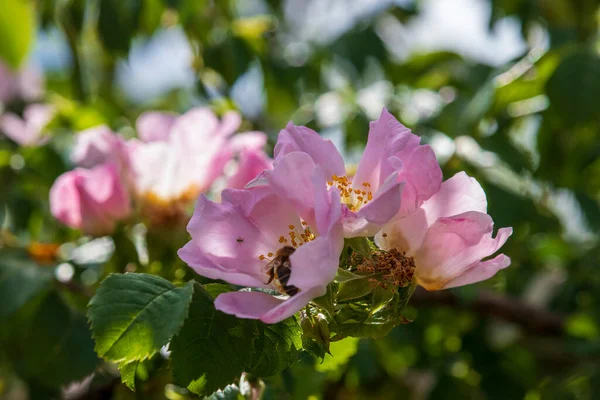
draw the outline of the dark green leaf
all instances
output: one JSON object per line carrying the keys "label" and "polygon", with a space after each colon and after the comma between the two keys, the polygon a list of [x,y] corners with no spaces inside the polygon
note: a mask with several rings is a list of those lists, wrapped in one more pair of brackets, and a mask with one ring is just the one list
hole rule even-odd
{"label": "dark green leaf", "polygon": [[177,333],[186,317],[193,290],[191,282],[183,287],[178,287],[160,277],[144,274],[112,274],[102,282],[96,294],[90,302],[88,313],[96,343],[96,351],[106,359],[117,362],[126,362],[146,359],[153,355]]}
{"label": "dark green leaf", "polygon": [[369,243],[369,239],[364,237],[357,237],[353,238],[348,238],[344,240],[346,245],[350,246],[353,251],[367,258],[371,259],[371,247]]}
{"label": "dark green leaf", "polygon": [[6,317],[15,312],[27,302],[43,290],[50,288],[51,274],[47,269],[43,269],[37,266],[32,261],[11,252],[3,251],[0,255],[0,318]]}
{"label": "dark green leaf", "polygon": [[136,372],[139,362],[140,361],[133,361],[135,362],[125,363],[119,364],[119,369],[121,376],[121,380],[130,390],[135,391],[135,380]]}
{"label": "dark green leaf", "polygon": [[373,287],[371,283],[366,279],[358,279],[354,280],[348,281],[340,285],[339,290],[337,294],[337,300],[341,302],[361,298],[367,295],[373,291]]}
{"label": "dark green leaf", "polygon": [[255,327],[256,337],[254,344],[254,352],[248,365],[247,372],[263,377],[274,375],[282,371],[295,362],[302,347],[302,331],[296,318],[293,317],[276,324],[264,324],[257,321]]}
{"label": "dark green leaf", "polygon": [[92,372],[98,364],[99,360],[94,351],[94,345],[89,328],[84,316],[73,312],[65,303],[59,294],[53,291],[47,296],[33,309],[29,315],[20,315],[23,319],[19,328],[11,337],[6,347],[13,360],[16,370],[25,378],[35,381],[44,386],[51,387],[58,387],[72,381],[80,379]]}
{"label": "dark green leaf", "polygon": [[233,316],[217,311],[214,307],[212,298],[198,283],[194,283],[194,291],[188,317],[180,331],[172,340],[170,346],[174,377],[177,382],[197,394],[206,395],[226,386],[241,374],[251,358],[252,336],[248,335],[240,320]]}

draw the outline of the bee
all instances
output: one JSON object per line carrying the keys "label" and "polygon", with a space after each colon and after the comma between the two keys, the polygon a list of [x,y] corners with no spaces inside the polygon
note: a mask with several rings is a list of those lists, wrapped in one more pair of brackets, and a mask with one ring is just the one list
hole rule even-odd
{"label": "bee", "polygon": [[276,252],[275,257],[266,266],[266,272],[269,277],[267,284],[270,284],[274,279],[282,292],[290,296],[292,296],[298,293],[299,289],[292,285],[286,285],[291,275],[291,265],[290,256],[297,250],[291,246],[284,246]]}

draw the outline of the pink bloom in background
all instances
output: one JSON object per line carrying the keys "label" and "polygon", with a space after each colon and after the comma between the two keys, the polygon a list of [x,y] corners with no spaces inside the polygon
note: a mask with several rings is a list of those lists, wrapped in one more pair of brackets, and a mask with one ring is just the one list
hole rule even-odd
{"label": "pink bloom in background", "polygon": [[27,67],[19,71],[12,71],[0,60],[0,102],[6,103],[15,100],[21,100],[30,101],[35,100],[41,97],[43,90],[44,83],[43,76],[39,71],[32,67]]}
{"label": "pink bloom in background", "polygon": [[39,104],[30,104],[24,109],[22,118],[13,113],[6,113],[0,117],[0,128],[5,135],[20,145],[25,146],[33,146],[43,144],[45,141],[42,136],[42,132],[45,127],[53,118],[55,111],[53,107],[49,105]]}
{"label": "pink bloom in background", "polygon": [[126,165],[127,155],[125,149],[125,143],[122,137],[114,133],[110,128],[105,125],[100,125],[83,131],[78,133],[76,137],[76,142],[71,154],[71,161],[76,165],[87,168],[91,168],[107,161],[111,161],[120,166]]}
{"label": "pink bloom in background", "polygon": [[[275,323],[293,315],[306,305],[309,301],[326,293],[326,287],[335,278],[343,242],[339,191],[335,188],[326,191],[325,176],[318,168],[311,177],[315,185],[313,204],[317,205],[314,225],[301,218],[293,204],[280,197],[268,187],[239,190],[227,189],[222,192],[222,203],[215,203],[202,196],[199,200],[188,228],[192,238],[178,253],[182,260],[200,274],[213,279],[221,279],[236,285],[276,290],[284,295],[276,297],[263,292],[242,290],[219,295],[215,302],[216,308],[226,313],[233,314],[241,318],[259,319],[266,323]],[[286,267],[277,271],[276,279],[271,280],[272,268],[277,262]],[[289,255],[288,265],[285,258],[279,258],[283,254]]]}
{"label": "pink bloom in background", "polygon": [[273,160],[269,158],[263,150],[267,142],[267,138],[265,134],[261,132],[248,132],[233,136],[229,142],[228,147],[235,159],[233,167],[233,172],[228,175],[226,184],[228,188],[240,189],[244,188],[247,184],[264,171],[272,169],[273,164]]}
{"label": "pink bloom in background", "polygon": [[178,117],[166,113],[152,112],[143,114],[137,121],[138,134],[142,140],[133,140],[128,143],[128,152],[130,158],[134,185],[138,196],[155,202],[167,204],[179,201],[189,202],[208,190],[216,179],[223,175],[225,166],[236,154],[240,153],[240,161],[244,162],[246,170],[238,170],[231,179],[236,186],[245,185],[244,179],[251,179],[269,165],[266,155],[262,160],[256,153],[266,144],[266,135],[257,132],[233,135],[240,125],[242,119],[237,112],[226,113],[221,120],[208,108],[195,108]]}
{"label": "pink bloom in background", "polygon": [[136,128],[138,136],[143,142],[161,141],[167,141],[171,131],[177,119],[177,115],[171,113],[150,111],[144,113],[139,116],[136,122]]}
{"label": "pink bloom in background", "polygon": [[375,237],[376,242],[381,249],[388,250],[394,248],[414,258],[416,267],[415,275],[419,284],[429,291],[461,286],[491,278],[499,270],[509,266],[511,259],[502,253],[491,260],[481,261],[497,252],[504,244],[512,233],[512,228],[499,228],[496,238],[492,237],[493,229],[493,220],[487,213],[487,201],[484,191],[476,180],[461,172],[441,184],[441,189],[409,214],[400,213],[381,230]]}
{"label": "pink bloom in background", "polygon": [[50,191],[50,207],[52,215],[66,225],[80,230],[87,234],[96,235],[110,234],[114,229],[117,221],[124,219],[130,214],[130,205],[129,196],[120,178],[118,167],[110,162],[96,166],[92,169],[85,169],[79,168],[62,174],[54,183]]}
{"label": "pink bloom in background", "polygon": [[342,194],[344,231],[346,237],[365,236],[372,236],[398,212],[414,209],[427,198],[437,191],[441,178],[441,171],[436,161],[433,151],[427,146],[419,145],[420,138],[412,134],[389,113],[384,109],[379,119],[371,123],[367,145],[355,175],[348,177],[341,154],[330,141],[322,139],[317,133],[305,127],[300,127],[289,124],[279,135],[275,150],[274,171],[266,171],[263,177],[254,183],[266,183],[273,187],[301,210],[303,217],[310,221],[314,212],[314,206],[311,202],[311,193],[315,189],[307,179],[311,170],[318,166],[324,170],[328,179],[327,185],[340,188]]}

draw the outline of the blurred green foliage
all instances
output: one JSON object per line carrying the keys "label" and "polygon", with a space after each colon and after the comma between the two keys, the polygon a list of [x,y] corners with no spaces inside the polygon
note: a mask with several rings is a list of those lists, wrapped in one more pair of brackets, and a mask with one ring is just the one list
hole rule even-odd
{"label": "blurred green foliage", "polygon": [[[271,399],[335,398],[340,399],[594,399],[600,397],[600,68],[599,3],[595,0],[490,0],[489,28],[508,15],[518,21],[527,47],[517,58],[495,67],[448,50],[416,51],[403,58],[392,54],[390,38],[382,33],[382,24],[408,25],[422,14],[423,1],[407,1],[393,7],[386,2],[358,16],[331,38],[302,37],[293,18],[300,19],[307,8],[290,9],[295,2],[255,1],[257,11],[245,13],[244,1],[172,0],[3,0],[0,9],[0,59],[15,68],[23,64],[35,40],[34,17],[40,33],[57,32],[68,51],[66,67],[47,71],[47,91],[43,100],[55,106],[59,113],[47,131],[53,140],[43,147],[21,148],[8,140],[0,140],[0,375],[0,398],[58,399],[68,384],[95,372],[84,384],[68,388],[71,398],[182,399],[195,397],[174,384],[162,354],[128,367],[124,380],[138,391],[133,393],[122,383],[115,365],[99,360],[85,319],[86,305],[98,284],[109,272],[137,271],[157,275],[177,284],[198,277],[177,258],[175,251],[186,239],[183,233],[122,229],[109,240],[84,238],[60,225],[48,212],[48,190],[57,176],[70,168],[67,151],[77,131],[103,122],[131,137],[136,116],[148,109],[183,111],[196,104],[208,104],[220,113],[233,107],[243,110],[245,128],[266,131],[272,140],[290,119],[331,135],[345,145],[348,158],[365,143],[373,106],[383,105],[436,149],[446,178],[463,169],[483,184],[496,226],[513,226],[515,233],[503,250],[514,260],[511,266],[486,283],[449,291],[443,298],[418,291],[405,315],[414,322],[394,328],[388,336],[374,340],[346,339],[331,345],[332,355],[320,363],[304,352],[293,366],[262,383],[250,375],[210,398],[238,398],[245,385]],[[129,97],[117,80],[119,68],[133,62],[131,49],[156,34],[182,28],[192,55],[188,66],[195,84],[140,101]],[[252,73],[259,93],[238,90]],[[57,255],[39,243],[63,244]],[[6,104],[8,110],[22,112],[23,103]],[[520,319],[514,310],[531,313]],[[545,322],[531,328],[541,317]]]}

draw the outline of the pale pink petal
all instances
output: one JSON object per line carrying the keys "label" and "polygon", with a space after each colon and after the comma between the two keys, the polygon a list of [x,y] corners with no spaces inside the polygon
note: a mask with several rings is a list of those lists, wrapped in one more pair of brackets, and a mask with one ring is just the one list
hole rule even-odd
{"label": "pale pink petal", "polygon": [[240,126],[242,121],[241,115],[235,111],[229,111],[224,114],[221,119],[221,123],[218,130],[218,134],[223,136],[228,137],[235,133]]}
{"label": "pale pink petal", "polygon": [[89,170],[79,168],[61,175],[55,182],[50,191],[50,208],[53,215],[64,224],[81,230],[86,233],[94,235],[108,234],[114,229],[116,222],[128,216],[130,212],[129,196],[122,183],[116,167],[111,164],[104,164]]}
{"label": "pale pink petal", "polygon": [[439,218],[429,229],[421,247],[415,255],[415,260],[417,267],[416,276],[420,284],[428,290],[436,290],[444,287],[446,283],[456,278],[462,274],[473,264],[495,253],[506,241],[512,233],[512,228],[505,228],[499,229],[496,237],[492,239],[493,221],[489,215],[476,212],[467,212],[456,216],[445,218]]}
{"label": "pale pink petal", "polygon": [[339,189],[334,187],[328,190],[326,186],[325,177],[324,173],[320,167],[316,167],[313,172],[311,179],[315,192],[315,197],[314,201],[315,207],[315,224],[318,234],[322,236],[335,236],[342,240],[342,225],[341,221],[342,215],[342,207]]}
{"label": "pale pink petal", "polygon": [[290,259],[292,267],[288,284],[296,287],[303,291],[309,290],[314,287],[326,287],[335,277],[339,263],[339,258],[343,245],[343,240],[341,235],[337,237],[328,237],[322,236],[300,247],[291,255]]}
{"label": "pale pink petal", "polygon": [[462,286],[486,280],[494,276],[498,271],[511,265],[511,260],[508,256],[501,254],[492,259],[476,263],[472,265],[462,274],[446,283],[443,288],[444,289]]}
{"label": "pale pink petal", "polygon": [[414,255],[421,245],[429,227],[423,209],[418,209],[405,217],[398,215],[388,222],[375,236],[375,242],[381,249],[388,250],[394,248],[402,252],[406,252],[410,256]]}
{"label": "pale pink petal", "polygon": [[220,123],[216,115],[209,108],[197,107],[188,111],[177,118],[172,128],[171,135],[180,134],[194,136],[201,141],[205,141],[210,138],[214,137],[220,126]]}
{"label": "pale pink petal", "polygon": [[373,197],[373,200],[361,207],[357,213],[357,217],[362,218],[369,222],[368,229],[361,235],[368,236],[372,236],[397,213],[400,207],[404,182],[399,182],[395,173],[389,176],[383,183]]}
{"label": "pale pink petal", "polygon": [[426,214],[428,223],[431,225],[440,217],[447,217],[464,213],[468,211],[476,211],[482,213],[487,213],[487,202],[485,194],[479,183],[475,179],[470,177],[464,172],[459,172],[449,179],[442,183],[440,191],[424,202],[422,207]]}
{"label": "pale pink petal", "polygon": [[325,173],[327,178],[330,179],[332,175],[345,176],[346,174],[343,158],[332,142],[324,139],[311,129],[301,126],[295,126],[290,122],[285,129],[280,132],[278,138],[274,151],[275,160],[291,152],[302,152],[306,153],[311,157],[315,164],[319,165]]}
{"label": "pale pink petal", "polygon": [[382,171],[383,165],[389,157],[393,155],[391,146],[391,142],[394,137],[411,135],[410,130],[401,124],[384,108],[378,120],[370,122],[370,128],[366,147],[357,169],[354,179],[360,185],[364,182],[368,182],[375,191],[393,171]]}
{"label": "pale pink petal", "polygon": [[261,317],[260,320],[265,323],[270,324],[276,323],[291,317],[305,307],[309,302],[315,298],[325,295],[326,291],[326,287],[316,287],[309,290],[303,291],[289,298],[270,310]]}
{"label": "pale pink petal", "polygon": [[139,138],[145,142],[158,141],[163,141],[167,140],[170,134],[171,130],[175,123],[177,116],[174,114],[166,112],[145,112],[139,116],[136,122],[136,128]]}
{"label": "pale pink petal", "polygon": [[236,292],[222,293],[215,299],[214,304],[216,309],[227,314],[235,315],[239,318],[254,319],[259,319],[268,312],[283,303],[284,299],[275,297],[266,293],[255,291],[238,291]]}
{"label": "pale pink petal", "polygon": [[266,281],[268,280],[266,274],[260,274],[256,272],[261,270],[265,264],[255,261],[256,266],[245,264],[235,263],[235,259],[213,256],[206,253],[191,241],[178,250],[178,256],[192,268],[197,273],[210,279],[221,280],[242,286],[257,287],[267,288]]}
{"label": "pale pink petal", "polygon": [[275,161],[273,170],[269,171],[265,171],[265,175],[271,187],[282,197],[295,206],[300,216],[306,220],[309,224],[314,225],[315,221],[314,209],[315,191],[312,180],[312,177],[316,167],[315,163],[308,153],[296,151],[279,156]]}
{"label": "pale pink petal", "polygon": [[262,150],[255,150],[251,149],[251,150],[242,151],[238,158],[236,169],[235,173],[227,179],[227,187],[241,189],[243,188],[263,171],[272,169],[272,162]]}
{"label": "pale pink petal", "polygon": [[251,132],[248,132],[237,134],[231,137],[229,141],[229,145],[232,151],[237,152],[241,152],[247,150],[252,150],[259,151],[263,149],[267,142],[267,135],[262,132],[255,131]]}
{"label": "pale pink petal", "polygon": [[83,131],[77,134],[76,138],[76,142],[70,158],[73,163],[86,168],[90,168],[103,163],[109,160],[119,163],[123,163],[125,158],[124,144],[120,136],[113,133],[111,129],[105,125],[100,125]]}
{"label": "pale pink petal", "polygon": [[34,146],[43,143],[42,133],[43,129],[50,121],[54,115],[55,109],[51,105],[35,104],[31,104],[26,107],[23,113],[23,119],[12,113],[5,113],[1,118],[0,128],[10,139],[23,146]]}
{"label": "pale pink petal", "polygon": [[285,299],[276,297],[260,292],[239,291],[220,294],[215,301],[215,308],[225,313],[235,315],[240,318],[255,319],[260,319],[262,322],[270,324],[279,322],[294,315],[309,303],[312,299],[325,294],[324,288],[315,288],[307,291],[300,292],[294,296]]}

